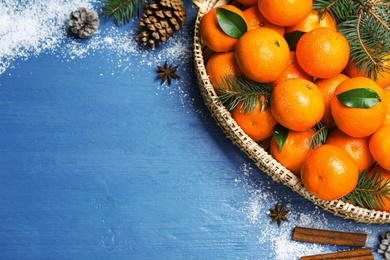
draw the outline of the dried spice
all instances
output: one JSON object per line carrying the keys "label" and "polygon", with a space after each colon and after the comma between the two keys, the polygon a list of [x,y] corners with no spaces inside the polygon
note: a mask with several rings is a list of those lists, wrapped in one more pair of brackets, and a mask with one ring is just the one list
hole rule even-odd
{"label": "dried spice", "polygon": [[271,224],[272,223],[276,221],[277,221],[279,227],[281,225],[281,221],[288,221],[288,220],[285,216],[289,211],[284,209],[284,208],[283,204],[280,208],[278,204],[277,203],[275,209],[270,208],[271,214],[268,215],[272,218]]}
{"label": "dried spice", "polygon": [[167,80],[169,85],[171,85],[172,78],[175,79],[180,79],[180,76],[179,76],[175,73],[178,67],[179,66],[172,67],[172,65],[168,66],[167,62],[165,62],[164,66],[157,66],[159,74],[155,77],[158,78],[162,78],[161,84],[162,84]]}
{"label": "dried spice", "polygon": [[363,233],[349,232],[344,232],[331,230],[312,228],[302,227],[298,227],[298,226],[294,228],[292,239],[298,241],[316,243],[334,245],[344,246],[361,247],[365,247],[367,239],[367,234]]}
{"label": "dried spice", "polygon": [[371,248],[357,248],[359,249],[345,250],[339,251],[331,253],[319,254],[315,255],[303,256],[299,259],[302,260],[308,260],[329,259],[357,259],[374,260],[374,257]]}

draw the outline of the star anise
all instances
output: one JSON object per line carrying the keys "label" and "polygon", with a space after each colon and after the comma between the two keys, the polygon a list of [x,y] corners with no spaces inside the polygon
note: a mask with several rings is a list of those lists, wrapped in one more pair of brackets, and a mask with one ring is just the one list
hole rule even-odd
{"label": "star anise", "polygon": [[288,210],[284,210],[284,206],[282,205],[280,208],[278,204],[277,203],[275,209],[270,208],[271,214],[269,214],[270,218],[271,216],[272,218],[271,224],[272,223],[276,221],[277,221],[279,227],[281,225],[281,221],[288,221],[288,220],[285,216],[285,215],[290,212]]}
{"label": "star anise", "polygon": [[171,85],[172,78],[175,79],[180,79],[180,76],[179,76],[175,73],[178,67],[179,66],[172,67],[172,65],[171,64],[168,68],[167,62],[165,62],[164,66],[157,66],[159,74],[155,77],[158,78],[162,78],[162,80],[161,84],[162,84],[167,80],[168,80],[168,84]]}

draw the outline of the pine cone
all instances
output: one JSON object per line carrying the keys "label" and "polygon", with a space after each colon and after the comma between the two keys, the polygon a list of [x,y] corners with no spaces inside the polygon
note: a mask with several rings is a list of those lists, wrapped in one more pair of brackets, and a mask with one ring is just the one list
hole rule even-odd
{"label": "pine cone", "polygon": [[100,24],[99,18],[98,17],[98,13],[94,10],[91,11],[83,7],[82,7],[74,11],[70,14],[70,19],[68,20],[68,24],[72,32],[77,35],[81,38],[85,38],[92,37],[94,33],[98,28]]}
{"label": "pine cone", "polygon": [[157,0],[145,5],[145,9],[143,13],[142,18],[140,18],[139,24],[141,27],[140,32],[137,36],[140,38],[142,46],[146,46],[148,44],[154,49],[157,42],[160,45],[167,40],[175,30],[180,30],[180,24],[183,25],[186,18],[186,10],[184,5],[181,0]]}

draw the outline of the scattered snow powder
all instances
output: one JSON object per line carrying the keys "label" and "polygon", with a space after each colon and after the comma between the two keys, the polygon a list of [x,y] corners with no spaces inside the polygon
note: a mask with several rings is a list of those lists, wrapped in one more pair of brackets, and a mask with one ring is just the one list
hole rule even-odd
{"label": "scattered snow powder", "polygon": [[63,60],[81,58],[94,54],[102,49],[111,51],[114,58],[126,57],[115,61],[116,67],[125,70],[130,70],[133,65],[154,67],[161,64],[168,56],[170,61],[178,62],[179,66],[192,61],[192,37],[181,37],[181,42],[177,41],[178,37],[190,34],[189,29],[184,27],[173,34],[161,48],[152,49],[140,47],[136,40],[138,27],[124,30],[115,25],[107,28],[101,25],[92,38],[80,40],[69,35],[66,24],[71,12],[82,6],[94,10],[93,1],[83,0],[48,0],[44,1],[36,0],[23,0],[16,3],[12,0],[3,0],[0,4],[0,76],[7,68],[12,67],[12,62],[19,58],[26,59],[32,56],[37,56],[44,52],[56,55]]}
{"label": "scattered snow powder", "polygon": [[[16,2],[12,0],[2,0],[0,6],[0,75],[13,66],[13,62],[19,59],[26,60],[31,57],[46,53],[58,58],[59,62],[68,62],[94,55],[98,57],[102,50],[110,54],[110,59],[105,60],[105,69],[111,70],[99,76],[114,75],[120,73],[127,73],[130,79],[135,79],[137,75],[134,70],[147,66],[154,69],[158,65],[162,65],[166,62],[175,66],[179,66],[177,73],[190,75],[194,71],[185,71],[181,68],[193,63],[192,44],[192,38],[187,36],[192,34],[191,28],[183,27],[172,35],[162,46],[158,46],[154,49],[143,47],[137,42],[138,26],[137,21],[132,21],[130,25],[119,27],[114,24],[110,25],[102,23],[92,38],[84,39],[78,39],[68,32],[67,22],[71,12],[82,6],[91,9],[100,10],[96,1],[86,0],[21,0]],[[189,99],[188,91],[193,83],[182,80],[176,80],[177,87],[170,89],[166,82],[163,86],[156,82],[158,92],[169,88],[168,95],[179,95],[183,107],[192,105],[193,101]]]}
{"label": "scattered snow powder", "polygon": [[[259,229],[258,243],[273,250],[275,254],[268,259],[287,260],[298,259],[303,256],[333,252],[340,249],[335,246],[331,246],[332,250],[328,247],[320,244],[310,243],[306,243],[292,240],[292,234],[294,227],[298,226],[322,229],[329,229],[329,221],[324,210],[317,206],[314,206],[314,211],[308,213],[307,209],[305,210],[305,206],[299,207],[297,203],[293,204],[291,196],[286,196],[276,192],[274,189],[275,185],[272,180],[268,181],[263,178],[254,178],[257,174],[262,174],[258,168],[253,169],[251,164],[242,164],[240,170],[242,174],[242,178],[234,179],[235,185],[242,185],[249,194],[249,198],[241,210],[246,213],[248,219],[254,226],[261,225],[261,229]],[[283,222],[279,228],[276,223],[270,223],[271,220],[268,214],[270,214],[269,208],[273,208],[277,203],[285,205],[285,208],[290,211],[287,216],[288,222]],[[366,225],[359,228],[354,228],[356,232],[360,232],[368,234],[367,245],[376,244],[376,238],[368,236],[373,232],[367,224]],[[347,229],[352,228],[353,222],[344,222],[342,228]],[[311,201],[307,203],[312,209]],[[337,231],[337,226],[332,228]]]}
{"label": "scattered snow powder", "polygon": [[0,4],[0,74],[4,73],[7,68],[10,67],[13,61],[18,58],[25,59],[32,55],[39,55],[42,51],[55,48],[59,46],[60,41],[66,37],[65,25],[70,13],[82,5],[87,8],[91,8],[90,1],[82,0],[47,0],[43,1],[37,0],[24,0],[20,1],[8,0],[2,0]]}

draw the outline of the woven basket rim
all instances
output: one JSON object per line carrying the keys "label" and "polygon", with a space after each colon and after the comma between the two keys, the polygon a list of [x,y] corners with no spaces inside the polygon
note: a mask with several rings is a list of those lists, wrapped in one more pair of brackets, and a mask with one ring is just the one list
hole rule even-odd
{"label": "woven basket rim", "polygon": [[224,0],[192,0],[193,4],[198,11],[194,28],[194,43],[193,47],[195,70],[200,91],[206,105],[216,122],[230,140],[236,145],[264,172],[271,177],[274,181],[282,183],[323,209],[330,212],[334,215],[346,219],[351,219],[358,223],[377,224],[386,224],[390,223],[390,213],[388,212],[363,208],[341,200],[326,201],[319,199],[307,191],[299,178],[287,169],[276,160],[257,143],[252,140],[249,136],[245,134],[232,117],[230,113],[222,103],[218,99],[218,97],[210,81],[206,72],[203,56],[203,47],[199,32],[199,24],[204,14],[211,10],[214,6],[228,3]]}

